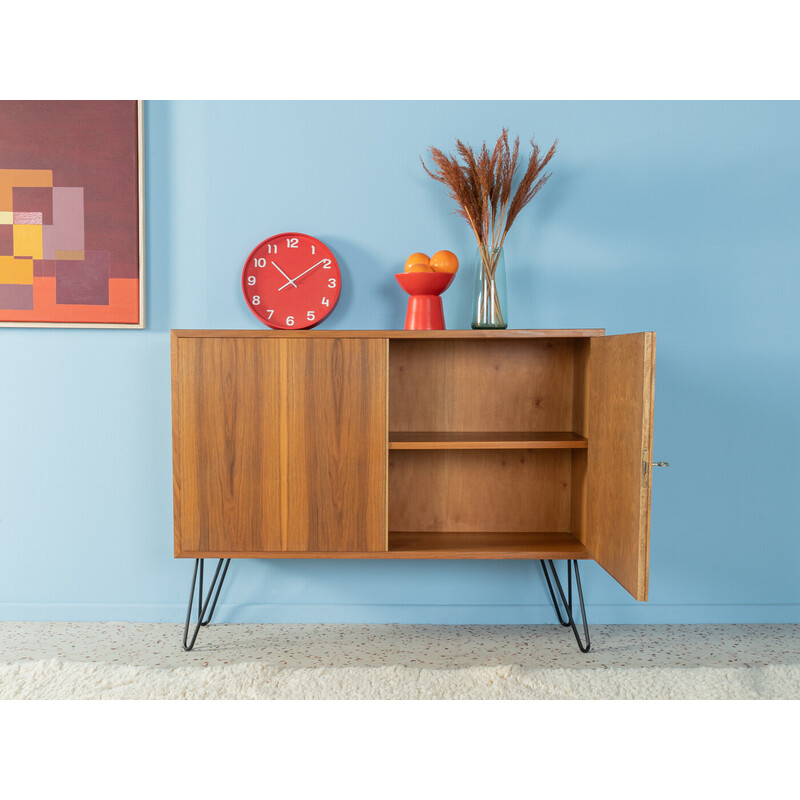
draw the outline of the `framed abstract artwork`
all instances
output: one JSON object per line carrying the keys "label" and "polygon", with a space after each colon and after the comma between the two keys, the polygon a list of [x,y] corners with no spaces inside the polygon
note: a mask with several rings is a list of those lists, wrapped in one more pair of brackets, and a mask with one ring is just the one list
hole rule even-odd
{"label": "framed abstract artwork", "polygon": [[141,101],[0,101],[0,326],[29,327],[144,328],[144,256],[143,109]]}

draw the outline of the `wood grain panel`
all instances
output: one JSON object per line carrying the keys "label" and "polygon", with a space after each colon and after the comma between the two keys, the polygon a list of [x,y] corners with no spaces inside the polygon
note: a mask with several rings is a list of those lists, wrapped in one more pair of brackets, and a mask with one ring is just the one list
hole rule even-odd
{"label": "wood grain panel", "polygon": [[179,364],[178,351],[179,337],[173,329],[170,336],[171,392],[172,449],[173,491],[173,541],[174,553],[176,557],[180,555],[182,530],[181,521],[181,493],[180,489],[181,459],[180,433],[182,425],[180,402],[182,380],[180,376],[181,370]]}
{"label": "wood grain panel", "polygon": [[652,450],[655,332],[609,336],[591,341],[589,363],[589,440],[587,474],[587,524],[585,544],[591,556],[638,600],[647,600],[648,590],[650,510],[650,465]]}
{"label": "wood grain panel", "polygon": [[[584,559],[589,557],[585,548],[574,536],[565,532],[469,532],[465,533],[393,532],[389,533],[389,550],[368,552],[261,552],[241,553],[221,551],[212,554],[214,558],[243,557],[253,558],[332,559],[564,559]],[[206,553],[184,553],[190,557],[208,557]]]}
{"label": "wood grain panel", "polygon": [[439,531],[456,532],[479,531],[515,532],[570,530],[570,450],[488,450],[432,451],[394,450],[389,453],[389,531]]}
{"label": "wood grain panel", "polygon": [[181,337],[214,338],[296,338],[300,339],[333,338],[418,339],[520,339],[543,338],[584,338],[604,335],[604,329],[554,329],[458,330],[417,331],[397,330],[321,330],[285,331],[258,329],[242,330],[213,330],[174,330],[175,334]]}
{"label": "wood grain panel", "polygon": [[[572,429],[577,435],[588,436],[588,377],[590,340],[582,340],[574,342],[573,388],[573,408]],[[586,543],[587,483],[587,475],[588,453],[584,451],[572,453],[571,494],[571,531],[580,542]]]}
{"label": "wood grain panel", "polygon": [[389,347],[389,428],[393,431],[536,431],[569,431],[572,425],[573,343],[571,339],[469,339],[415,340],[390,340]]}
{"label": "wood grain panel", "polygon": [[287,491],[284,500],[287,530],[283,549],[291,551],[373,551],[386,549],[386,468],[387,429],[386,424],[387,342],[379,339],[282,340],[287,353],[286,452]]}
{"label": "wood grain panel", "polygon": [[279,443],[280,388],[272,378],[279,356],[280,342],[239,339],[173,338],[173,398],[175,537],[176,555],[189,551],[213,551],[223,549],[234,551],[272,550],[281,548]]}
{"label": "wood grain panel", "polygon": [[386,514],[387,430],[386,426],[387,340],[296,339],[252,337],[181,337],[173,333],[173,440],[176,555],[262,552],[386,550]]}
{"label": "wood grain panel", "polygon": [[460,558],[489,559],[526,558],[555,559],[578,559],[587,557],[586,550],[578,540],[568,533],[550,532],[464,532],[460,533],[444,532],[440,533],[398,532],[391,531],[388,546],[392,555],[419,558],[447,559]]}
{"label": "wood grain panel", "polygon": [[427,431],[405,432],[389,431],[389,449],[585,449],[588,441],[583,437],[568,431],[538,431],[506,432],[502,431],[436,432]]}

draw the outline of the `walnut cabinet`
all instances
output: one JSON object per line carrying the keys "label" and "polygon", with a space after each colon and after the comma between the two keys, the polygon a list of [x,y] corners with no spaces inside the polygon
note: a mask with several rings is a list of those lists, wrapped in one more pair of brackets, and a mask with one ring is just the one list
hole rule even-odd
{"label": "walnut cabinet", "polygon": [[262,331],[172,330],[174,541],[176,558],[594,559],[638,600],[647,600],[655,336],[653,332],[606,336],[601,329],[583,330],[429,331]]}

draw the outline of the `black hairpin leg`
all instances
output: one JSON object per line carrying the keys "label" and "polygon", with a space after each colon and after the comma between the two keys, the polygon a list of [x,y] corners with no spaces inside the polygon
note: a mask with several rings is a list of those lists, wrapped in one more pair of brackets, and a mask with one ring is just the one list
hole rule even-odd
{"label": "black hairpin leg", "polygon": [[[563,619],[561,613],[546,566],[544,561],[540,561],[547,583],[556,613],[560,624],[565,627],[571,627],[581,652],[586,653],[590,648],[590,641],[577,560],[567,560],[567,569],[568,596],[566,598],[552,560],[548,560],[559,595],[567,616],[567,620]],[[585,640],[585,646],[580,637],[573,613],[572,584],[572,568],[574,564],[575,578],[581,612],[582,622]]]}
{"label": "black hairpin leg", "polygon": [[[203,585],[204,559],[196,559],[183,638],[183,649],[189,651],[193,648],[201,626],[207,626],[210,622],[215,609],[231,559],[220,559],[215,572],[205,600],[203,602]],[[198,615],[198,621],[191,640],[187,645],[187,640],[198,572],[199,566]],[[213,593],[214,597],[208,616],[204,619]],[[224,568],[214,595],[214,590],[224,562]]]}

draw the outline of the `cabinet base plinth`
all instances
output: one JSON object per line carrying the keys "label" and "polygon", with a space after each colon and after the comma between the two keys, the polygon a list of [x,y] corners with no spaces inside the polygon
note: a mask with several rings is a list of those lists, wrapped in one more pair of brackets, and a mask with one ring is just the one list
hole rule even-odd
{"label": "cabinet base plinth", "polygon": [[175,557],[201,559],[206,558],[313,559],[403,559],[412,560],[435,559],[465,559],[486,560],[501,559],[520,560],[570,560],[591,558],[585,546],[576,536],[568,532],[429,532],[395,531],[389,530],[387,540],[387,549],[370,551],[346,551],[330,552],[308,551],[241,551],[219,550],[185,551],[177,553]]}

